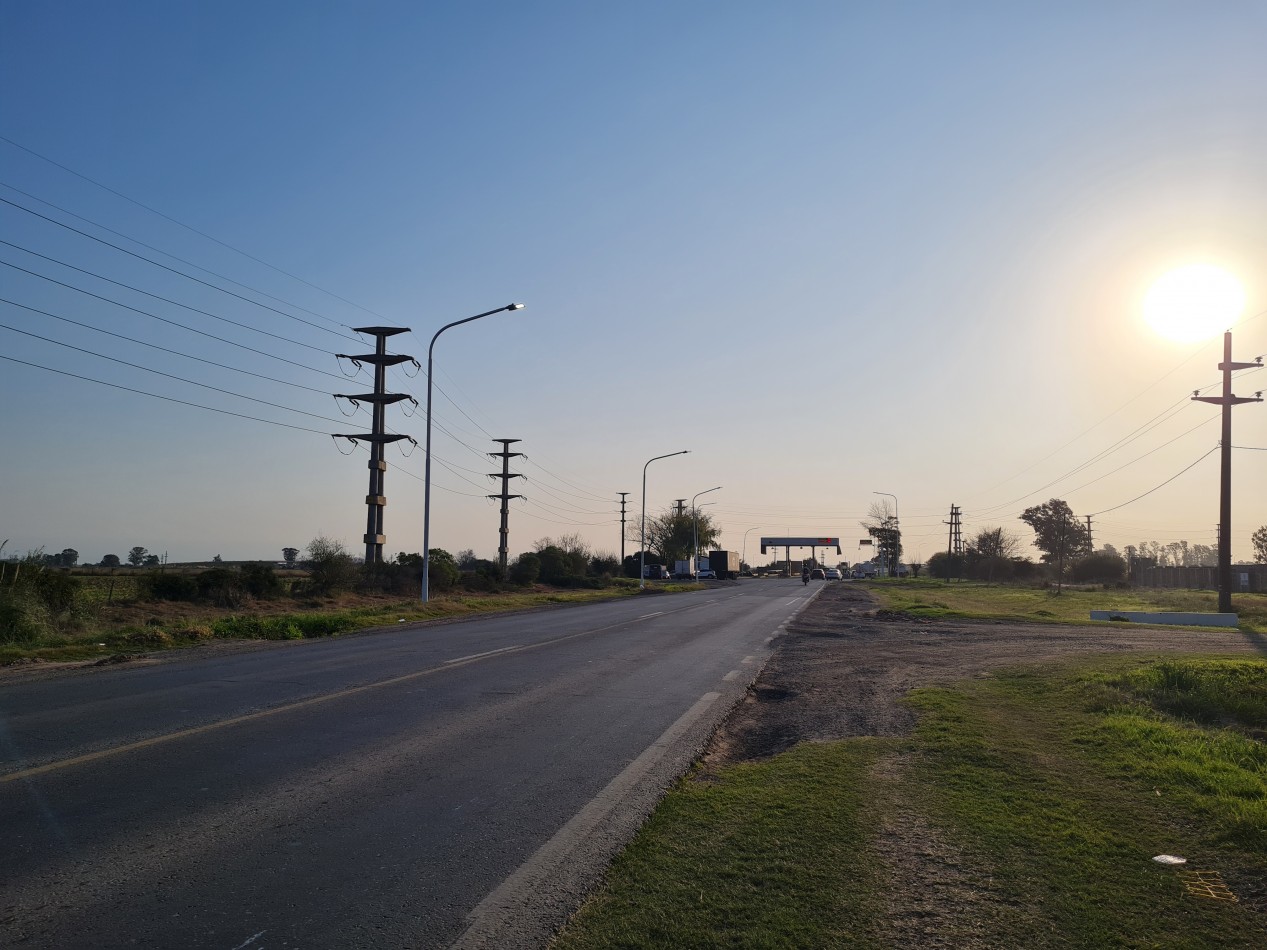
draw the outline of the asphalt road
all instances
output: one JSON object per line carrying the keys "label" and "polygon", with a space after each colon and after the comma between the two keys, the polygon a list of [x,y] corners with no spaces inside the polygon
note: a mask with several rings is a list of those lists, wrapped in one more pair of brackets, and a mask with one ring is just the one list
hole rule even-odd
{"label": "asphalt road", "polygon": [[0,689],[0,946],[44,948],[176,947],[236,950],[276,948],[535,947],[570,913],[669,784],[687,766],[768,657],[780,628],[820,586],[780,580],[754,580],[697,593],[639,598],[272,648],[36,680],[16,678]]}

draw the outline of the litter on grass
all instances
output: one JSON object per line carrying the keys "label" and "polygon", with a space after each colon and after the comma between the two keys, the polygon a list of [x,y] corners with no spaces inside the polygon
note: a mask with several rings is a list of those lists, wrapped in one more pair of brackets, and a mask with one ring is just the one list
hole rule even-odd
{"label": "litter on grass", "polygon": [[1188,870],[1180,873],[1187,891],[1194,895],[1237,904],[1238,899],[1221,877],[1218,871],[1208,871]]}
{"label": "litter on grass", "polygon": [[1187,858],[1166,854],[1160,854],[1153,858],[1154,861],[1166,865],[1177,865],[1186,863]]}

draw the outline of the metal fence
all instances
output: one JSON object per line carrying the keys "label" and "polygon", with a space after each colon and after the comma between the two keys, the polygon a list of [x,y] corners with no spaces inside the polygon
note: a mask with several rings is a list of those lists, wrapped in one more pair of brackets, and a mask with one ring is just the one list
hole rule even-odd
{"label": "metal fence", "polygon": [[[1209,566],[1197,567],[1157,567],[1134,565],[1131,572],[1131,580],[1134,586],[1161,588],[1218,590],[1218,568]],[[1233,591],[1256,592],[1267,592],[1267,564],[1233,564],[1231,568],[1232,574],[1232,587]]]}

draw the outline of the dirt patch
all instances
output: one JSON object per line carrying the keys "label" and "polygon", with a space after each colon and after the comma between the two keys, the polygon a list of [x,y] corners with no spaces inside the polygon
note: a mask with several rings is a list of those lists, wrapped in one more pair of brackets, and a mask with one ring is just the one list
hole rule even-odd
{"label": "dirt patch", "polygon": [[846,582],[828,582],[826,589],[791,623],[754,685],[718,731],[704,757],[706,767],[756,760],[779,754],[801,741],[824,741],[863,736],[905,735],[914,724],[914,715],[898,701],[913,688],[947,684],[1001,668],[1082,655],[1131,652],[1197,651],[1267,653],[1267,642],[1261,636],[1220,629],[1200,630],[1134,626],[1130,628],[917,620],[879,609],[868,590]]}

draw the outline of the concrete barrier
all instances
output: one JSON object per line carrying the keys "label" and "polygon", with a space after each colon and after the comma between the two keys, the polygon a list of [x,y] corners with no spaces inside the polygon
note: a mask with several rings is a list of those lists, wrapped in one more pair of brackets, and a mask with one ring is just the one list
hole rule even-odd
{"label": "concrete barrier", "polygon": [[1111,621],[1127,621],[1146,624],[1196,626],[1237,627],[1239,622],[1238,615],[1231,613],[1124,611],[1093,610],[1090,614],[1090,620]]}

